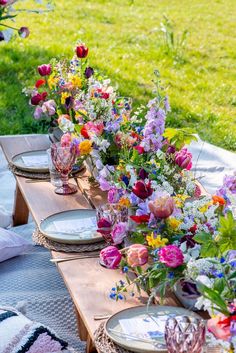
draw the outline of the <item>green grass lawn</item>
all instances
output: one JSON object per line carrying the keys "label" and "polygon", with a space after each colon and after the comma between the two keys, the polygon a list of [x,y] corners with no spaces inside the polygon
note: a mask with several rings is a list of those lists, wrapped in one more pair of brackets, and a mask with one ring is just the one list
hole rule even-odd
{"label": "green grass lawn", "polygon": [[[167,89],[173,111],[168,118],[168,125],[179,127],[188,126],[195,128],[202,138],[215,144],[236,151],[236,49],[235,22],[236,0],[133,0],[73,0],[69,2],[64,0],[55,0],[55,11],[43,15],[29,14],[20,14],[17,19],[17,25],[28,25],[32,33],[26,40],[17,39],[9,43],[0,42],[0,134],[13,134],[36,132],[39,127],[32,117],[32,112],[25,97],[21,92],[24,87],[34,82],[36,68],[39,64],[46,63],[54,56],[71,56],[74,45],[77,39],[84,41],[90,48],[90,63],[112,78],[113,85],[117,83],[120,94],[134,97],[134,104],[146,102],[152,95],[152,86],[153,70],[158,69],[161,73],[163,84]],[[184,50],[180,52],[177,58],[173,50],[167,51],[159,29],[164,13],[175,25],[174,34],[176,38],[187,29],[189,33]]]}

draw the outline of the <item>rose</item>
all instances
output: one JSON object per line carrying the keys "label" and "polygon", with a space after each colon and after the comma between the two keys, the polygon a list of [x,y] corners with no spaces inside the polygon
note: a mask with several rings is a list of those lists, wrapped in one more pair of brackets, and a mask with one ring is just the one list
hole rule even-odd
{"label": "rose", "polygon": [[192,166],[192,155],[186,148],[182,148],[180,151],[176,152],[175,157],[175,162],[180,168],[190,170]]}
{"label": "rose", "polygon": [[31,97],[31,104],[34,105],[38,105],[40,102],[45,100],[47,96],[47,92],[43,92],[42,94],[38,93]]}
{"label": "rose", "polygon": [[151,184],[150,182],[146,183],[142,180],[139,180],[138,182],[137,180],[133,187],[132,192],[137,196],[142,199],[145,199],[152,195],[153,191],[152,187],[151,189]]}
{"label": "rose", "polygon": [[227,319],[227,317],[221,314],[220,314],[215,317],[208,320],[207,323],[207,327],[210,332],[218,339],[227,340],[229,340],[230,336],[231,336],[230,331],[230,325],[227,325],[221,322],[226,319]]}
{"label": "rose", "polygon": [[86,67],[84,74],[87,79],[89,79],[94,73],[94,71],[92,67]]}
{"label": "rose", "polygon": [[159,259],[160,262],[165,264],[168,267],[175,268],[183,264],[184,260],[184,257],[182,251],[175,245],[168,245],[166,246],[161,248],[158,253]]}
{"label": "rose", "polygon": [[148,252],[147,247],[141,244],[134,244],[130,246],[127,252],[127,261],[128,263],[131,267],[142,266],[147,263],[148,259]]}
{"label": "rose", "polygon": [[111,233],[111,236],[114,244],[116,245],[121,244],[126,235],[127,231],[127,223],[123,222],[118,222],[114,227]]}
{"label": "rose", "polygon": [[79,59],[80,58],[86,58],[88,54],[88,50],[90,50],[83,44],[81,44],[77,46],[76,49],[76,53]]}
{"label": "rose", "polygon": [[28,27],[21,27],[18,31],[19,36],[23,38],[27,38],[29,36],[30,32]]}
{"label": "rose", "polygon": [[122,257],[122,255],[118,249],[114,246],[109,246],[100,251],[100,259],[103,264],[108,268],[112,269],[116,269],[119,265],[121,261]]}
{"label": "rose", "polygon": [[51,74],[51,65],[49,64],[44,64],[40,66],[38,66],[38,71],[41,76],[47,76]]}
{"label": "rose", "polygon": [[172,197],[168,196],[162,196],[153,201],[150,201],[148,204],[150,210],[154,215],[157,218],[163,219],[167,218],[173,213],[174,209],[174,201]]}

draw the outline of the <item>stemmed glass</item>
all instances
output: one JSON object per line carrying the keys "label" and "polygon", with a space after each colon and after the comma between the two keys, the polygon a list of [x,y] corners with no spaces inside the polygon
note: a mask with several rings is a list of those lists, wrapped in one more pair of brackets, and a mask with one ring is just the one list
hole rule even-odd
{"label": "stemmed glass", "polygon": [[111,234],[112,230],[117,223],[122,222],[127,222],[128,220],[128,208],[124,206],[122,206],[118,204],[105,204],[97,208],[97,222],[98,230],[102,235],[104,239],[109,245],[113,245],[113,240]]}
{"label": "stemmed glass", "polygon": [[165,329],[165,337],[168,353],[202,353],[205,340],[206,328],[204,320],[193,317],[183,316],[178,316],[176,317],[167,319]]}
{"label": "stemmed glass", "polygon": [[76,193],[78,188],[74,185],[68,182],[69,178],[69,173],[70,173],[75,162],[76,156],[75,151],[73,150],[69,147],[62,147],[60,143],[56,143],[51,145],[51,155],[53,163],[58,172],[60,173],[62,182],[62,186],[58,187],[55,189],[55,193],[62,195],[66,195]]}

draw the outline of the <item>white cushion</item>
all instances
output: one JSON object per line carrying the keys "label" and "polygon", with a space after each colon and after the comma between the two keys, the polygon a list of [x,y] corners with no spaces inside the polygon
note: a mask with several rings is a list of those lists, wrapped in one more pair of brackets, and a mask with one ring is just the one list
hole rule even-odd
{"label": "white cushion", "polygon": [[30,320],[21,313],[15,309],[10,307],[0,307],[0,352],[17,353],[50,353],[67,352],[68,343],[60,339],[56,334],[56,333],[44,325]]}
{"label": "white cushion", "polygon": [[11,258],[19,255],[32,249],[32,244],[19,235],[12,231],[1,228],[0,229],[0,262],[4,261]]}

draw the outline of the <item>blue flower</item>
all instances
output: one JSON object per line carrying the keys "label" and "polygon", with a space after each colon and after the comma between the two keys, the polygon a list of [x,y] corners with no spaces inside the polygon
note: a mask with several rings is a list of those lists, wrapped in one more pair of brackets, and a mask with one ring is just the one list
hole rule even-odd
{"label": "blue flower", "polygon": [[124,296],[120,294],[118,294],[118,299],[123,300],[124,298]]}
{"label": "blue flower", "polygon": [[122,178],[122,180],[125,184],[127,187],[129,184],[129,178],[127,176],[123,175]]}
{"label": "blue flower", "polygon": [[221,257],[220,262],[220,263],[224,263],[225,262],[225,258],[223,257]]}
{"label": "blue flower", "polygon": [[116,293],[111,292],[109,296],[111,300],[112,299],[115,299],[116,297]]}
{"label": "blue flower", "polygon": [[175,275],[174,272],[169,272],[167,276],[169,279],[173,279]]}
{"label": "blue flower", "polygon": [[124,266],[122,269],[123,274],[124,273],[127,273],[129,269],[128,266]]}
{"label": "blue flower", "polygon": [[215,277],[222,278],[224,277],[224,273],[219,273],[215,275],[217,276]]}
{"label": "blue flower", "polygon": [[125,284],[125,282],[121,280],[119,282],[121,286],[124,286]]}

